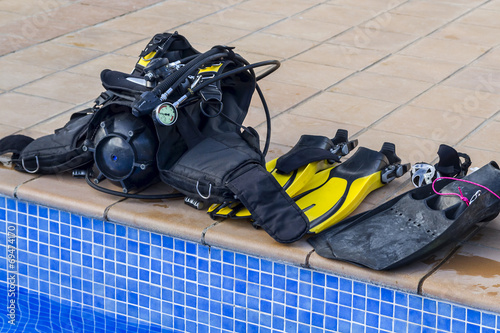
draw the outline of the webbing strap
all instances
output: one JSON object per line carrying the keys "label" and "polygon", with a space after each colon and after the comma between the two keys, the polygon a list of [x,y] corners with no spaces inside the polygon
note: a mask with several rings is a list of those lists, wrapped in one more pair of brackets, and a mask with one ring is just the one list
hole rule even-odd
{"label": "webbing strap", "polygon": [[306,234],[309,229],[309,222],[306,216],[296,204],[286,193],[273,176],[268,172],[260,164],[255,164],[247,171],[229,181],[226,185],[237,197],[250,212],[252,217],[255,221],[255,225],[262,227],[267,233],[277,241],[283,243],[289,243],[297,241]]}

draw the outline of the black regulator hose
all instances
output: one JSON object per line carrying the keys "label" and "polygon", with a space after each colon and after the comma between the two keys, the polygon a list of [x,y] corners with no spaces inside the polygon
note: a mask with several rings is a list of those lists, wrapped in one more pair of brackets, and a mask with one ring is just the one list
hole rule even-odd
{"label": "black regulator hose", "polygon": [[190,75],[191,71],[200,67],[205,63],[224,56],[227,55],[227,52],[220,52],[220,48],[215,47],[210,50],[198,56],[189,62],[183,67],[175,72],[160,83],[151,91],[159,97],[169,89],[174,89]]}
{"label": "black regulator hose", "polygon": [[181,193],[173,193],[165,194],[151,195],[135,194],[120,192],[105,188],[96,184],[89,178],[90,170],[87,170],[85,174],[85,179],[88,185],[89,185],[94,189],[107,194],[124,197],[127,198],[138,199],[153,200],[166,199],[181,198],[186,196]]}

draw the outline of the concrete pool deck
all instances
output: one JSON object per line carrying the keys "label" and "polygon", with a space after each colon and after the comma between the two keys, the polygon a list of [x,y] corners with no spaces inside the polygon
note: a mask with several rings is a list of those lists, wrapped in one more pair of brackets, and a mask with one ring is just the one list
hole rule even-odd
{"label": "concrete pool deck", "polygon": [[[260,82],[273,116],[272,144],[268,157],[273,158],[288,150],[303,133],[333,136],[337,128],[344,128],[364,146],[378,150],[384,141],[395,142],[398,155],[406,162],[435,161],[439,144],[445,143],[471,156],[474,168],[494,160],[500,162],[500,1],[387,1],[366,0],[353,2],[341,0],[323,1],[304,0],[280,1],[247,0],[193,1],[140,1],[111,1],[27,0],[20,3],[1,1],[0,9],[0,137],[19,133],[37,137],[51,133],[68,121],[71,113],[90,106],[102,90],[98,74],[105,68],[130,72],[141,50],[155,33],[176,30],[202,52],[216,44],[231,45],[250,62],[271,59],[282,60],[282,68]],[[21,173],[2,167],[0,171],[0,192],[17,198],[112,221],[138,226],[183,238],[285,261],[500,313],[500,287],[498,283],[500,268],[500,217],[494,220],[458,248],[445,248],[426,260],[391,272],[376,272],[319,257],[305,240],[287,246],[276,243],[261,230],[255,230],[248,222],[227,220],[215,223],[203,212],[189,209],[179,200],[151,202],[113,197],[93,190],[82,181],[68,175],[36,176]],[[369,209],[412,187],[407,176],[369,195],[358,211]],[[246,123],[265,133],[264,117],[259,101],[255,98]]]}

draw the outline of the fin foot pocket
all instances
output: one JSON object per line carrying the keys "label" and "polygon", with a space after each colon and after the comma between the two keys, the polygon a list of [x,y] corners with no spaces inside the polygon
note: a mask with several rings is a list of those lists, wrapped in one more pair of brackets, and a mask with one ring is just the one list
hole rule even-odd
{"label": "fin foot pocket", "polygon": [[[500,213],[500,199],[488,191],[482,194],[468,206],[459,198],[452,196],[438,196],[432,189],[430,184],[407,192],[367,212],[346,219],[342,223],[308,239],[319,255],[328,258],[346,261],[377,270],[386,270],[402,266],[423,258],[450,242],[461,241],[466,233],[479,222],[492,219]],[[490,163],[463,178],[470,184],[455,180],[443,180],[436,183],[441,193],[458,193],[458,186],[462,191],[463,195],[469,198],[477,192],[477,186],[471,183],[479,184],[490,189],[496,194],[500,194],[500,171],[495,163]]]}

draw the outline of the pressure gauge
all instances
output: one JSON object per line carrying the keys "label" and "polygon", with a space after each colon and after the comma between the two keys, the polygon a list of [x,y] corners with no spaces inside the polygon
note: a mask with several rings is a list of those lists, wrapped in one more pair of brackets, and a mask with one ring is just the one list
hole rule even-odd
{"label": "pressure gauge", "polygon": [[166,126],[170,126],[174,124],[176,122],[178,114],[177,110],[175,106],[168,102],[165,102],[157,106],[154,112],[154,116],[157,122],[162,125]]}

